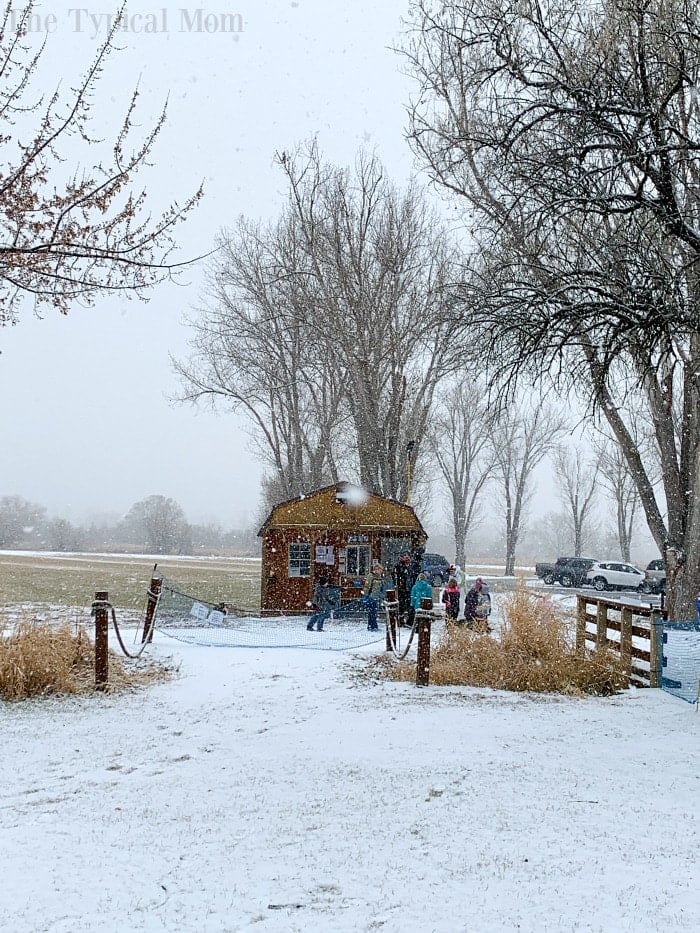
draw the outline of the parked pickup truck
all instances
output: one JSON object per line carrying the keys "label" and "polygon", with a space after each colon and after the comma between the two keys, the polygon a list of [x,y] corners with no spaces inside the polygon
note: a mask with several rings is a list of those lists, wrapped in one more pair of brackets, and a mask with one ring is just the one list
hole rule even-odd
{"label": "parked pickup truck", "polygon": [[594,558],[580,557],[560,557],[553,563],[536,563],[535,568],[536,575],[545,583],[551,585],[557,582],[566,587],[580,586],[588,582],[586,576],[587,572],[596,561]]}

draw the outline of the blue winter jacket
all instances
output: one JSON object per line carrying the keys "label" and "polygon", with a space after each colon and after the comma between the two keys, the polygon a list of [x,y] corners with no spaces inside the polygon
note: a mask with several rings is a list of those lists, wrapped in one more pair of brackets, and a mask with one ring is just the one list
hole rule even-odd
{"label": "blue winter jacket", "polygon": [[418,579],[412,587],[410,596],[412,608],[416,609],[420,609],[421,600],[424,598],[428,598],[432,599],[432,589],[429,583],[425,580]]}

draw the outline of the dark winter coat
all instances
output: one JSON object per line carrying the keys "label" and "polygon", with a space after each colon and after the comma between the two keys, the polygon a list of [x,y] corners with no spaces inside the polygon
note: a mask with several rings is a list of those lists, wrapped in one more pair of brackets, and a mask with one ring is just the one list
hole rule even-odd
{"label": "dark winter coat", "polygon": [[399,605],[399,612],[402,613],[408,610],[410,603],[410,596],[411,584],[409,584],[409,564],[403,562],[399,560],[394,568],[393,574]]}
{"label": "dark winter coat", "polygon": [[478,618],[487,618],[491,610],[491,604],[490,595],[485,588],[478,589],[474,586],[466,593],[464,615],[465,621],[470,622]]}
{"label": "dark winter coat", "polygon": [[330,596],[328,583],[327,579],[323,578],[317,582],[314,590],[312,599],[315,606],[322,611],[326,611],[333,608],[333,601]]}
{"label": "dark winter coat", "polygon": [[410,563],[408,567],[408,589],[410,590],[416,582],[422,570],[423,556],[423,549],[418,549],[413,555]]}
{"label": "dark winter coat", "polygon": [[452,620],[456,620],[459,614],[460,600],[460,591],[458,587],[449,587],[449,586],[444,589],[442,596],[442,601],[445,605],[446,609],[446,616]]}

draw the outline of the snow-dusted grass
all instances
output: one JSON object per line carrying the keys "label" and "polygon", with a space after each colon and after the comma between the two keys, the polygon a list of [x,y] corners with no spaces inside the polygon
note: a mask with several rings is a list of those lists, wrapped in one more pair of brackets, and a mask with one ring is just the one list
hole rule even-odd
{"label": "snow-dusted grass", "polygon": [[366,656],[288,649],[212,649],[167,642],[157,633],[152,652],[180,668],[179,677],[134,695],[79,697],[0,705],[0,773],[1,929],[21,933],[168,931],[175,933],[228,933],[232,931],[390,931],[394,933],[532,933],[700,930],[697,749],[700,718],[691,707],[657,691],[630,691],[608,699],[548,697],[460,687],[417,687],[367,678]]}
{"label": "snow-dusted grass", "polygon": [[142,555],[61,554],[37,552],[0,552],[0,607],[21,604],[52,606],[58,605],[84,607],[90,605],[96,591],[107,590],[113,604],[119,608],[144,610],[154,564],[158,562],[158,573],[171,578],[184,590],[214,602],[225,601],[243,608],[259,608],[260,560],[240,558],[220,559],[215,558],[155,557]]}

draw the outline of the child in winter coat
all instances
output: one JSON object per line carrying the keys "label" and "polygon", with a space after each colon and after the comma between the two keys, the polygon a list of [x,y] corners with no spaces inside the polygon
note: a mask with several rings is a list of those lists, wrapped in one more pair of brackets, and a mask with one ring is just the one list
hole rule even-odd
{"label": "child in winter coat", "polygon": [[445,614],[446,620],[452,621],[456,621],[459,614],[461,592],[454,577],[450,577],[441,597],[442,601],[445,605]]}
{"label": "child in winter coat", "polygon": [[413,626],[415,617],[415,612],[421,608],[421,600],[424,598],[432,599],[432,588],[428,582],[428,577],[427,573],[421,572],[413,586],[410,595],[411,605],[409,613],[409,625]]}

